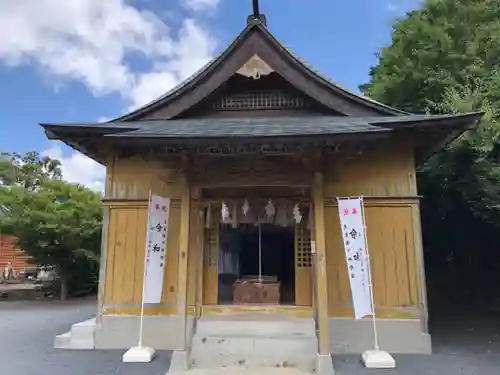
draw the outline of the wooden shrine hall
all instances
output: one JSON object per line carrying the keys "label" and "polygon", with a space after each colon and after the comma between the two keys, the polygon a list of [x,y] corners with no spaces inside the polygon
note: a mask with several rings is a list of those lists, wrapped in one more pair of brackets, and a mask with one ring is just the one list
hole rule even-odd
{"label": "wooden shrine hall", "polygon": [[[246,27],[222,53],[183,83],[142,108],[105,123],[42,124],[49,139],[57,139],[106,166],[102,252],[97,313],[87,347],[127,349],[137,343],[146,238],[149,192],[171,199],[162,302],[145,306],[144,343],[155,348],[175,350],[171,366],[204,367],[239,365],[276,366],[285,363],[308,371],[331,372],[331,353],[360,353],[372,345],[371,319],[354,320],[346,263],[337,208],[337,197],[364,196],[376,310],[381,346],[393,353],[431,353],[431,338],[429,334],[418,195],[415,171],[418,163],[480,121],[481,113],[426,115],[406,113],[348,91],[316,72],[288,50],[269,31],[265,18],[257,9],[248,18]],[[256,341],[260,349],[252,349],[245,339]],[[265,288],[255,287],[258,279]]]}

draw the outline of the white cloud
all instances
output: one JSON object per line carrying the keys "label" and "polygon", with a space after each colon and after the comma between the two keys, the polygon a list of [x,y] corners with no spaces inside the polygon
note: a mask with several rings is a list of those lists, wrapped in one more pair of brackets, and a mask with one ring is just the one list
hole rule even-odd
{"label": "white cloud", "polygon": [[108,121],[112,120],[112,118],[104,116],[102,116],[98,118],[97,121],[97,122],[102,123],[108,122]]}
{"label": "white cloud", "polygon": [[387,8],[390,12],[394,12],[398,11],[398,7],[396,3],[392,2],[388,2],[387,7]]}
{"label": "white cloud", "polygon": [[186,7],[191,9],[195,11],[199,11],[207,9],[212,9],[216,8],[219,2],[219,0],[183,0]]}
{"label": "white cloud", "polygon": [[[0,41],[0,61],[12,67],[33,65],[50,78],[57,78],[54,88],[66,79],[83,83],[95,96],[118,92],[133,109],[154,100],[200,68],[213,56],[215,44],[208,33],[193,18],[182,20],[180,30],[173,30],[152,12],[135,8],[125,0],[26,0],[0,1],[0,23],[2,30]],[[43,154],[61,160],[63,178],[69,182],[82,184],[101,192],[104,188],[105,168],[82,154],[73,151],[68,155],[64,154],[60,144],[43,151]],[[195,11],[216,7],[218,0],[182,0],[184,5]],[[149,71],[134,71],[128,61],[130,56],[138,54],[154,67]],[[97,120],[102,122],[110,119],[102,117]]]}
{"label": "white cloud", "polygon": [[397,13],[404,14],[404,13],[413,9],[416,9],[421,6],[422,2],[422,0],[390,0],[386,2],[387,10],[392,13]]}
{"label": "white cloud", "polygon": [[105,167],[82,154],[73,151],[69,156],[64,156],[62,149],[59,145],[56,145],[42,152],[42,156],[48,156],[51,158],[58,159],[61,163],[63,179],[71,183],[78,183],[86,186],[94,190],[102,192],[104,191],[105,172]]}
{"label": "white cloud", "polygon": [[[208,33],[192,18],[182,20],[180,30],[173,30],[152,12],[135,8],[125,0],[26,0],[0,1],[0,23],[2,30],[0,41],[0,61],[10,66],[34,65],[50,78],[57,78],[54,88],[66,79],[83,83],[95,96],[118,92],[134,108],[154,100],[200,68],[213,56],[215,44]],[[43,154],[61,160],[63,178],[69,182],[82,184],[101,192],[104,186],[105,168],[82,154],[73,151],[68,155],[64,154],[60,144],[43,151]],[[195,11],[215,8],[219,0],[182,0],[184,5]],[[134,71],[129,63],[130,55],[139,55],[152,65],[151,71]],[[97,120],[102,122],[110,119],[102,117]]]}
{"label": "white cloud", "polygon": [[[133,107],[144,104],[165,92],[181,80],[195,71],[213,55],[215,46],[207,32],[199,26],[194,18],[183,20],[181,32],[175,33],[158,17],[150,11],[140,10],[122,0],[73,0],[69,1],[53,0],[18,0],[14,1],[0,1],[0,23],[2,27],[2,37],[0,41],[0,60],[13,67],[34,62],[43,72],[56,77],[83,82],[96,96],[118,91]],[[139,54],[149,60],[154,68],[152,72],[135,72],[128,63],[128,57],[133,54]],[[182,0],[188,2],[192,9],[209,6],[216,7],[218,0]]]}
{"label": "white cloud", "polygon": [[135,84],[129,95],[133,104],[132,108],[146,104],[164,94],[168,89],[173,87],[190,76],[209,61],[215,49],[215,43],[208,37],[204,30],[199,27],[193,19],[186,19],[179,33],[179,38],[173,45],[173,51],[169,60],[157,61],[155,68],[150,72],[137,75]]}

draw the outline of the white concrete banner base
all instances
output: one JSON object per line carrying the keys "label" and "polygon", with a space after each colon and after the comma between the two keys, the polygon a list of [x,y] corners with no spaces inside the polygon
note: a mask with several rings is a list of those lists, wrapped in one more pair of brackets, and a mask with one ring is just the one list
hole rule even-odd
{"label": "white concrete banner base", "polygon": [[127,363],[148,363],[152,361],[155,355],[155,349],[150,347],[136,346],[131,348],[122,356],[122,362]]}
{"label": "white concrete banner base", "polygon": [[395,368],[396,364],[394,359],[388,352],[379,350],[368,350],[362,353],[362,360],[366,368],[375,369],[388,369]]}
{"label": "white concrete banner base", "polygon": [[335,375],[335,372],[332,359],[331,354],[318,354],[317,356],[315,373],[319,375]]}

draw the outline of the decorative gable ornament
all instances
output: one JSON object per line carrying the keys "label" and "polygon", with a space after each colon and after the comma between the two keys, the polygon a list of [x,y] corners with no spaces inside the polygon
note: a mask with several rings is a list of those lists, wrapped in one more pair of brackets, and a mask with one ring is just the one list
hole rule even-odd
{"label": "decorative gable ornament", "polygon": [[250,78],[250,77],[256,80],[264,76],[268,75],[275,71],[268,64],[257,55],[253,55],[237,72],[239,74]]}

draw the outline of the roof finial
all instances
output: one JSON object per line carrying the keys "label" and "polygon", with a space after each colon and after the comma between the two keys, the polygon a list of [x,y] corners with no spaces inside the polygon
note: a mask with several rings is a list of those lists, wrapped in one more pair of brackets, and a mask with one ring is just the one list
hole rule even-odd
{"label": "roof finial", "polygon": [[250,23],[254,23],[256,21],[260,21],[263,25],[267,25],[266,19],[265,15],[261,14],[259,10],[259,0],[252,0],[253,7],[253,11],[252,15],[248,16],[247,22],[250,24]]}
{"label": "roof finial", "polygon": [[253,0],[253,14],[254,18],[259,18],[260,14],[259,9],[259,0]]}

